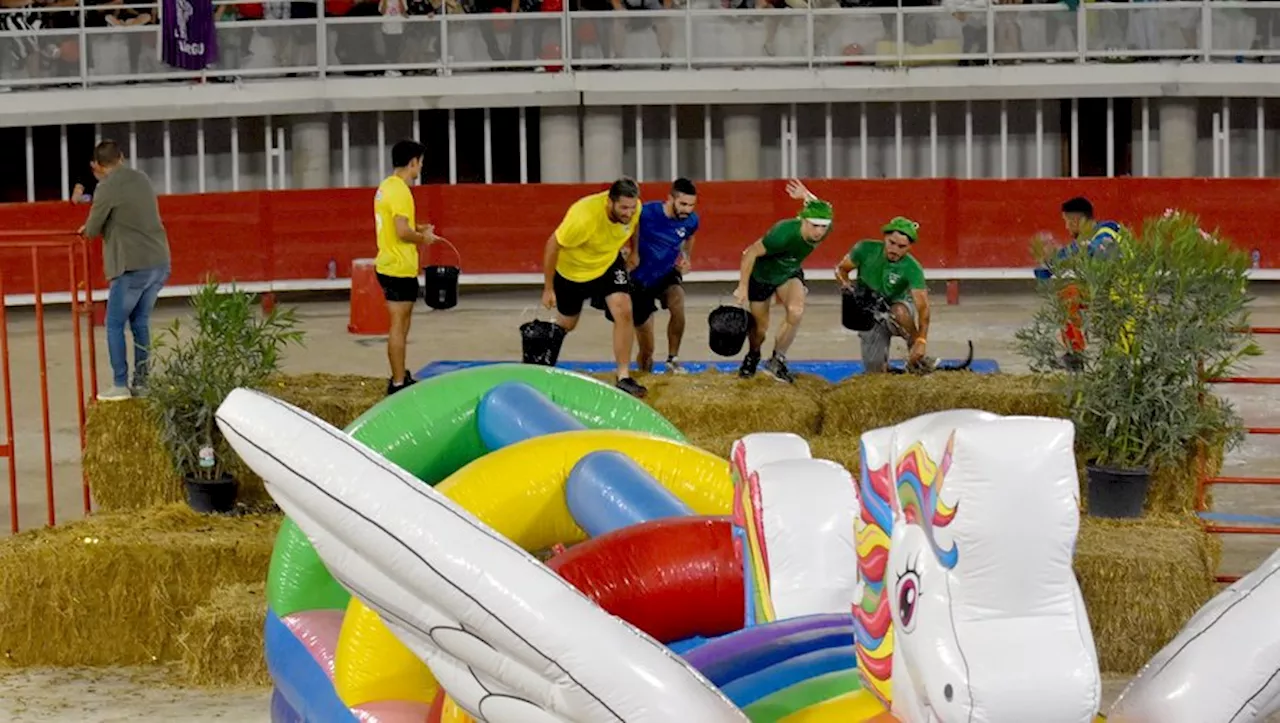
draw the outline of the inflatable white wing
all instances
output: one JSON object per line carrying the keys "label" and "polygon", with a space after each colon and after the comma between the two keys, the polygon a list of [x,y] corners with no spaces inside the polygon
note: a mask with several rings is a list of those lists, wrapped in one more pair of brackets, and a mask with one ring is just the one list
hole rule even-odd
{"label": "inflatable white wing", "polygon": [[1221,592],[1192,617],[1176,637],[1157,654],[1130,683],[1114,705],[1108,719],[1114,723],[1237,723],[1265,720],[1280,708],[1280,550],[1255,570]]}
{"label": "inflatable white wing", "polygon": [[427,662],[439,681],[468,713],[491,723],[594,723],[598,721],[653,722],[679,720],[740,723],[747,719],[709,682],[662,645],[597,606],[531,556],[503,538],[456,504],[334,427],[289,404],[254,391],[236,389],[217,410],[217,423],[236,452],[263,478],[272,497],[309,538],[334,577],[380,616],[402,642]]}
{"label": "inflatable white wing", "polygon": [[1010,720],[1043,723],[1085,723],[1094,719],[1102,688],[1095,647],[1072,566],[1073,551],[1078,530],[1078,484],[1073,447],[1074,428],[1069,421],[1037,418],[1002,417],[960,409],[918,418],[896,428],[892,439],[894,516],[886,581],[893,618],[895,641],[892,694],[894,712],[906,720],[934,720],[944,723],[1003,723]]}

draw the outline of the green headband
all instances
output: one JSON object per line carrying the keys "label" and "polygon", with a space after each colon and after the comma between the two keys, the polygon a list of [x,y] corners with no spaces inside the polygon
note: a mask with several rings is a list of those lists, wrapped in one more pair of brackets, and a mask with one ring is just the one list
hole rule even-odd
{"label": "green headband", "polygon": [[882,233],[886,234],[894,232],[900,233],[907,237],[914,244],[917,240],[917,233],[919,224],[905,217],[898,216],[894,218],[882,228]]}
{"label": "green headband", "polygon": [[817,199],[813,199],[806,202],[799,214],[798,218],[809,221],[817,225],[830,225],[833,220],[833,210],[830,203]]}

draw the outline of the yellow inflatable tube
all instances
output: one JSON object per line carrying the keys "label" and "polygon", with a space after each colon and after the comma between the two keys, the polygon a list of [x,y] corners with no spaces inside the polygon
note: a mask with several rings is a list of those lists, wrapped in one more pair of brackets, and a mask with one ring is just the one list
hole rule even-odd
{"label": "yellow inflatable tube", "polygon": [[[603,430],[567,432],[533,438],[478,458],[438,484],[435,488],[523,549],[532,551],[586,540],[586,533],[572,520],[563,491],[570,471],[588,453],[610,449],[626,454],[698,514],[725,515],[731,513],[733,492],[728,462],[711,453],[682,443],[638,432]],[[345,704],[352,707],[375,700],[405,700],[430,702],[436,693],[436,684],[429,671],[384,625],[377,615],[353,597],[345,616],[335,656],[335,688]]]}
{"label": "yellow inflatable tube", "polygon": [[572,544],[586,540],[586,533],[573,521],[563,492],[570,470],[588,453],[612,449],[627,455],[699,515],[730,515],[732,508],[733,489],[728,462],[712,453],[681,443],[638,432],[605,430],[567,432],[532,438],[476,459],[437,485],[436,489],[525,550],[541,550],[556,544]]}

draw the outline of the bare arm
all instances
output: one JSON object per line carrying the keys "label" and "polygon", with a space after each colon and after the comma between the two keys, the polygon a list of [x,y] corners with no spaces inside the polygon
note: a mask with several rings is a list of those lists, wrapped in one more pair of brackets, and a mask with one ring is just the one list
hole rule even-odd
{"label": "bare arm", "polygon": [[918,323],[917,321],[918,331],[917,338],[913,344],[926,344],[930,326],[930,307],[927,289],[912,289],[912,298],[917,310]]}
{"label": "bare arm", "polygon": [[840,261],[835,270],[835,277],[838,283],[843,287],[847,288],[852,286],[853,282],[850,275],[856,268],[856,264],[847,253]]}
{"label": "bare arm", "polygon": [[623,247],[623,253],[625,261],[625,265],[628,272],[632,271],[637,268],[640,262],[640,256],[637,239],[637,235],[634,230]]}
{"label": "bare arm", "polygon": [[735,298],[740,297],[739,301],[745,299],[750,277],[757,259],[765,254],[766,250],[762,238],[745,249],[742,255],[742,261],[740,267],[740,278],[738,287],[735,293]]}
{"label": "bare arm", "polygon": [[419,244],[424,243],[428,243],[432,240],[425,234],[412,226],[409,222],[408,217],[397,215],[394,219],[397,235],[400,240],[409,243]]}
{"label": "bare arm", "polygon": [[544,267],[544,289],[549,290],[553,289],[553,281],[559,253],[559,245],[554,233],[549,236],[545,246],[543,263]]}
{"label": "bare arm", "polygon": [[687,272],[691,267],[691,259],[694,246],[695,236],[689,236],[682,245],[681,255],[678,259],[677,264],[679,269],[682,274]]}

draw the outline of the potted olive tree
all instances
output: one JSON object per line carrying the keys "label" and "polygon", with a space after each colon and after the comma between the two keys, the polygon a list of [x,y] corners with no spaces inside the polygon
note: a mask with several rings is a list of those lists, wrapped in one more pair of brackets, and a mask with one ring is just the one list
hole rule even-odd
{"label": "potted olive tree", "polygon": [[147,398],[177,472],[183,477],[187,503],[199,513],[228,512],[234,508],[239,485],[226,471],[223,453],[226,447],[215,421],[215,411],[234,388],[258,386],[279,371],[283,350],[287,344],[303,342],[294,311],[277,308],[266,314],[259,312],[253,295],[235,288],[223,289],[211,277],[190,299],[193,315],[188,326],[177,320],[153,339],[157,371],[151,376]]}
{"label": "potted olive tree", "polygon": [[[1140,233],[1123,227],[1113,243],[1096,252],[1050,253],[1036,249],[1050,276],[1039,284],[1041,302],[1030,324],[1017,333],[1017,346],[1035,371],[1060,371],[1056,379],[1076,427],[1078,446],[1087,464],[1089,514],[1106,517],[1140,517],[1154,469],[1185,463],[1196,445],[1237,444],[1244,438],[1240,419],[1229,404],[1212,396],[1206,379],[1229,376],[1244,358],[1260,353],[1248,331],[1248,272],[1251,257],[1214,233],[1203,232],[1192,214],[1171,211],[1145,222]],[[1068,348],[1063,330],[1071,323],[1084,333],[1084,350]]]}

